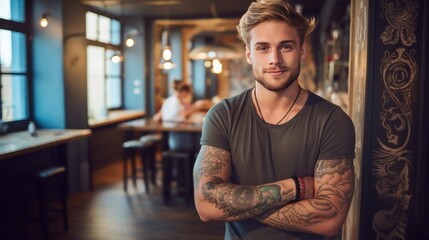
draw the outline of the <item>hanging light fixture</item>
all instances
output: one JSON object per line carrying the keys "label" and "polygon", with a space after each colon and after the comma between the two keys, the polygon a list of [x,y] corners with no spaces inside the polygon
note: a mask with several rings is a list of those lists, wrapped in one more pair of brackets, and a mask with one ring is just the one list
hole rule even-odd
{"label": "hanging light fixture", "polygon": [[135,42],[132,36],[130,35],[128,35],[125,41],[125,43],[127,47],[131,47],[134,46]]}
{"label": "hanging light fixture", "polygon": [[169,34],[168,29],[167,29],[162,32],[161,42],[162,46],[162,58],[166,61],[172,60],[171,59],[172,55],[169,38]]}
{"label": "hanging light fixture", "polygon": [[240,53],[234,48],[230,46],[220,43],[210,43],[195,48],[190,51],[188,55],[190,59],[195,60],[203,60],[224,59],[237,59],[242,57]]}
{"label": "hanging light fixture", "polygon": [[162,54],[161,61],[159,65],[159,68],[165,70],[169,70],[173,68],[175,68],[175,64],[172,61],[172,52],[170,43],[169,34],[168,28],[162,32],[161,40],[161,44]]}
{"label": "hanging light fixture", "polygon": [[135,39],[134,41],[135,35],[136,37],[139,33],[137,29],[134,29],[130,31],[129,32],[126,38],[125,39],[125,45],[128,47],[133,47],[135,44]]}
{"label": "hanging light fixture", "polygon": [[115,54],[111,57],[111,61],[114,63],[119,63],[124,61],[124,57],[120,51],[115,51]]}
{"label": "hanging light fixture", "polygon": [[222,65],[220,60],[225,59],[237,59],[242,57],[240,53],[234,48],[230,46],[220,43],[210,43],[195,48],[190,51],[188,55],[190,59],[195,60],[205,60],[205,66],[208,68],[212,66],[211,71],[216,74],[220,74],[222,71]]}
{"label": "hanging light fixture", "polygon": [[216,74],[220,74],[222,71],[222,66],[221,62],[217,59],[213,59],[212,64],[212,72]]}
{"label": "hanging light fixture", "polygon": [[47,27],[49,22],[48,21],[48,13],[43,13],[43,14],[39,21],[40,26],[43,28]]}

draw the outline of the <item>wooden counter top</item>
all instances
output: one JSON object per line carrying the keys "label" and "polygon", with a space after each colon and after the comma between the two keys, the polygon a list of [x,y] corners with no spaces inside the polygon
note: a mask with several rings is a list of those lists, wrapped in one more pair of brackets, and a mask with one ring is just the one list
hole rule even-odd
{"label": "wooden counter top", "polygon": [[108,115],[108,116],[103,119],[92,119],[88,121],[89,126],[91,129],[94,128],[100,127],[117,123],[131,120],[139,118],[143,118],[145,116],[145,112],[140,110],[118,110],[114,111],[110,111]]}
{"label": "wooden counter top", "polygon": [[74,140],[87,137],[91,135],[91,130],[83,129],[38,129],[37,132],[37,136],[31,136],[27,131],[23,131],[1,135],[0,136],[0,160],[6,159],[14,157],[33,152],[38,150],[45,149],[65,143]]}
{"label": "wooden counter top", "polygon": [[153,132],[189,132],[200,133],[202,130],[202,122],[157,122],[150,119],[139,119],[137,120],[129,121],[118,125],[118,128],[125,131],[132,131]]}

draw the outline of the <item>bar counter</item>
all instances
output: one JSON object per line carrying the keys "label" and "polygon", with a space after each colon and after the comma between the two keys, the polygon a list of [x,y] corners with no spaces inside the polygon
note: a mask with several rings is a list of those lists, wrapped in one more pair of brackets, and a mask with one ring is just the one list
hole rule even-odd
{"label": "bar counter", "polygon": [[36,131],[37,135],[32,137],[27,131],[23,131],[1,135],[0,138],[0,161],[6,159],[15,157],[34,152],[39,150],[46,149],[60,145],[68,142],[74,140],[84,138],[90,136],[91,132],[90,130],[82,129],[41,129]]}

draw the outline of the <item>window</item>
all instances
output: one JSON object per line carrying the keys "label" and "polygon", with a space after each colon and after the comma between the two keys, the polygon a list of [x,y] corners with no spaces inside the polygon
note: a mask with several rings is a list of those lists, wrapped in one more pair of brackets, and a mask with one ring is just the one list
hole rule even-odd
{"label": "window", "polygon": [[27,62],[28,36],[25,15],[25,11],[24,0],[0,0],[0,19],[0,74],[1,92],[0,90],[1,104],[0,119],[4,122],[8,122],[12,123],[22,120],[28,120],[29,116],[28,81],[28,66]]}
{"label": "window", "polygon": [[122,67],[121,63],[114,63],[110,60],[115,54],[120,53],[121,39],[121,26],[119,21],[91,12],[86,12],[86,39],[91,40],[90,44],[87,48],[87,60],[88,98],[88,115],[90,119],[104,117],[109,109],[116,109],[122,107]]}

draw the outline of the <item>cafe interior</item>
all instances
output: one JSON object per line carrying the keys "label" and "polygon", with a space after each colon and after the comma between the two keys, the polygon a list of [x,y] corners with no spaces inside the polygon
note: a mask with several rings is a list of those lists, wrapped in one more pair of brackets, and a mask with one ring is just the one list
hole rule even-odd
{"label": "cafe interior", "polygon": [[[253,87],[255,83],[251,68],[244,56],[245,45],[237,38],[236,25],[253,0],[0,0],[0,79],[1,83],[0,144],[0,239],[224,239],[224,222],[204,223],[199,218],[193,202],[192,169],[198,149],[205,114],[214,104]],[[353,200],[341,232],[335,239],[429,239],[429,176],[428,151],[429,147],[428,112],[428,63],[429,3],[424,0],[401,1],[387,0],[290,0],[301,14],[317,18],[317,28],[307,40],[308,54],[302,62],[299,80],[300,86],[341,107],[352,118],[356,133],[356,141],[354,165],[356,178]],[[174,93],[173,85],[176,80],[191,85],[192,101],[204,103],[202,108],[183,122],[154,121],[165,99]],[[175,134],[183,137],[180,142],[190,146],[185,152],[172,149],[170,140]]]}

